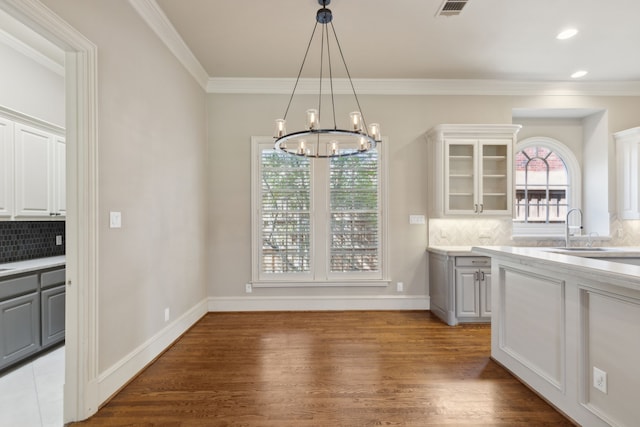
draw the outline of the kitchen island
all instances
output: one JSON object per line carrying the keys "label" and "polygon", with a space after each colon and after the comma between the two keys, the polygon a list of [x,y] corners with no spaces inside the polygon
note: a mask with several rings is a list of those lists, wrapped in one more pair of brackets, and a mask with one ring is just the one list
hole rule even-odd
{"label": "kitchen island", "polygon": [[491,257],[492,283],[492,357],[573,420],[583,426],[635,426],[640,418],[640,407],[637,403],[640,377],[637,361],[640,350],[640,266],[636,265],[640,257],[640,248],[615,248],[569,249],[505,247],[474,247],[473,251],[480,255]]}

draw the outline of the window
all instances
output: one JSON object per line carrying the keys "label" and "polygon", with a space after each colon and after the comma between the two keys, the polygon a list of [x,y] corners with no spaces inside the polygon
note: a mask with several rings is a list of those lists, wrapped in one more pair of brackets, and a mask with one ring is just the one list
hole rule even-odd
{"label": "window", "polygon": [[356,156],[314,160],[282,153],[273,148],[273,138],[253,138],[253,183],[253,282],[258,286],[321,284],[333,285],[338,284],[381,284],[384,278],[386,223],[384,209],[384,171],[381,144],[376,149]]}
{"label": "window", "polygon": [[558,141],[548,138],[539,137],[527,139],[517,144],[515,160],[515,198],[513,235],[545,235],[550,236],[563,234],[566,215],[569,209],[580,206],[580,175],[578,163],[574,156],[568,148]]}

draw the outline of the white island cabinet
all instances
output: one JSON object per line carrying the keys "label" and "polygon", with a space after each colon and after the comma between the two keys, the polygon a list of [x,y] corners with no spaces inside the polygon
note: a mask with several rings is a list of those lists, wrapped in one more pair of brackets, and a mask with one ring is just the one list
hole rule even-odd
{"label": "white island cabinet", "polygon": [[427,139],[429,145],[430,177],[429,189],[431,212],[432,217],[463,215],[472,216],[510,216],[512,212],[513,196],[513,178],[514,172],[513,151],[516,135],[521,125],[461,125],[438,125],[428,132]]}
{"label": "white island cabinet", "polygon": [[638,391],[640,387],[640,370],[637,363],[640,350],[640,281],[640,248],[595,248],[591,251],[573,251],[548,248],[481,247],[473,248],[474,252],[491,257],[492,269],[492,332],[491,356],[579,425],[594,427],[616,426],[636,427],[640,418]]}

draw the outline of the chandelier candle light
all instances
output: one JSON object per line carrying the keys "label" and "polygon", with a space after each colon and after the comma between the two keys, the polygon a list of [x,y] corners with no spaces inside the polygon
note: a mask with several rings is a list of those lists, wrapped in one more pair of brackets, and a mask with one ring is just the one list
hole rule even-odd
{"label": "chandelier candle light", "polygon": [[[375,148],[377,143],[381,142],[380,125],[372,122],[368,127],[361,111],[360,104],[332,22],[333,17],[331,10],[326,7],[331,0],[317,0],[322,7],[316,12],[316,22],[283,118],[276,120],[275,148],[289,154],[313,158],[323,158],[351,156],[366,152]],[[320,65],[318,109],[307,109],[306,129],[300,131],[286,133],[286,118],[303,70],[318,24],[322,27],[320,56]],[[335,116],[334,88],[332,74],[328,24],[341,57],[358,110],[350,113],[348,129],[338,129]],[[325,48],[328,61],[330,95],[333,118],[333,128],[320,128],[320,118],[322,94],[323,62],[325,55]]]}

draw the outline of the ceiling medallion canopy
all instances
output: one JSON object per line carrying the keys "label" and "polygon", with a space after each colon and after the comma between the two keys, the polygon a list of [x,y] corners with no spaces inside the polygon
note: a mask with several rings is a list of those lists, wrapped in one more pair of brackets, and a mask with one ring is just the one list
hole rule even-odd
{"label": "ceiling medallion canopy", "polygon": [[[331,10],[326,7],[331,0],[317,0],[322,7],[316,12],[316,22],[303,59],[296,81],[283,118],[276,120],[275,143],[275,148],[289,154],[313,158],[325,158],[350,156],[363,153],[375,148],[377,143],[381,142],[380,125],[374,122],[367,126],[339,41],[332,22],[333,16]],[[286,118],[297,88],[311,46],[319,23],[321,27],[320,46],[320,62],[319,85],[317,108],[309,108],[306,113],[306,126],[303,130],[286,133]],[[330,46],[330,36],[332,36],[345,69],[352,92],[358,109],[349,114],[349,126],[345,129],[338,129],[336,122],[333,75]],[[327,61],[329,91],[333,121],[333,128],[326,127],[322,128],[320,124],[323,89],[323,83],[324,61],[326,57]]]}

